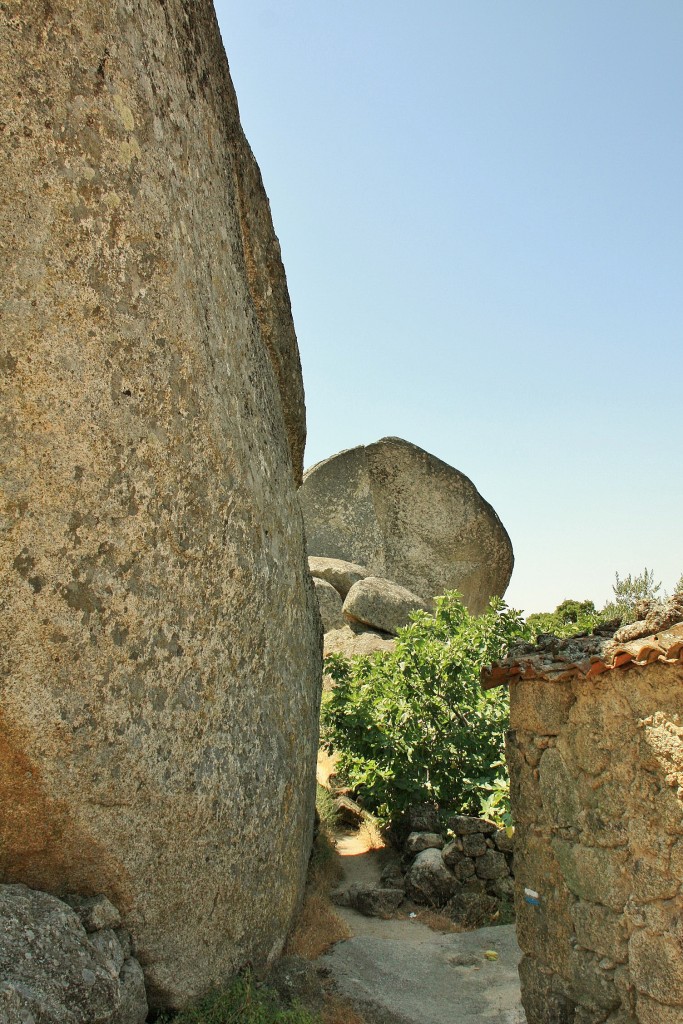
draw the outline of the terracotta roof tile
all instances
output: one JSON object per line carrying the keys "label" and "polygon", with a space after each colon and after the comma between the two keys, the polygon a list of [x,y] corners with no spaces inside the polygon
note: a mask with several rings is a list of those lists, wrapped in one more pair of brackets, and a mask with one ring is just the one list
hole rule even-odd
{"label": "terracotta roof tile", "polygon": [[[536,646],[524,645],[511,652],[508,658],[484,669],[481,675],[482,688],[489,689],[521,678],[559,681],[578,674],[588,678],[632,664],[644,666],[658,662],[683,666],[683,620],[659,632],[622,642],[618,638],[621,630],[613,637],[595,636],[574,637],[564,640],[548,635],[540,637]],[[631,628],[630,633],[639,632]]]}

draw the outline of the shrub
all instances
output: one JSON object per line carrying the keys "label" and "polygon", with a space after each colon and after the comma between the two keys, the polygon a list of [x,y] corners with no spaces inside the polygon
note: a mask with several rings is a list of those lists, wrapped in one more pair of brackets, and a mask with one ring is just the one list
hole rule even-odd
{"label": "shrub", "polygon": [[395,650],[351,659],[337,653],[326,658],[326,669],[335,685],[322,710],[322,737],[327,749],[339,752],[338,773],[356,790],[365,806],[384,820],[398,818],[412,805],[429,801],[454,812],[479,813],[480,797],[486,798],[499,774],[509,710],[506,690],[482,691],[478,682],[482,665],[505,656],[509,641],[525,635],[521,615],[494,598],[485,614],[472,617],[455,591],[437,599],[435,614],[414,612],[411,623],[399,632]]}
{"label": "shrub", "polygon": [[579,601],[568,599],[559,604],[554,612],[536,613],[529,615],[525,621],[532,640],[541,633],[551,633],[560,638],[564,638],[584,632],[590,632],[598,626],[609,617],[602,612],[597,611],[593,602],[589,600]]}

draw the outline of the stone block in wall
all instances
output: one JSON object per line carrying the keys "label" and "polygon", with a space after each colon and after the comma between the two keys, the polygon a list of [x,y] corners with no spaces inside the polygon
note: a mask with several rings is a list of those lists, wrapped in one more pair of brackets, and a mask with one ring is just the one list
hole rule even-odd
{"label": "stone block in wall", "polygon": [[575,1004],[563,990],[560,984],[559,979],[543,968],[542,963],[529,956],[524,956],[519,965],[522,1001],[525,1009],[527,1024],[575,1024]]}
{"label": "stone block in wall", "polygon": [[628,924],[623,914],[617,914],[603,906],[578,900],[571,907],[571,913],[579,945],[618,962],[626,962],[628,953]]}
{"label": "stone block in wall", "polygon": [[558,861],[567,886],[574,895],[589,902],[602,904],[616,911],[622,911],[630,893],[630,883],[627,871],[628,854],[624,851],[584,846],[553,838],[552,847]]}
{"label": "stone block in wall", "polygon": [[551,682],[543,680],[528,680],[510,683],[511,702],[510,709],[510,726],[512,730],[522,730],[532,732],[538,735],[558,735],[566,724],[569,711],[575,699],[570,682]]}
{"label": "stone block in wall", "polygon": [[475,869],[477,876],[485,880],[493,880],[509,875],[509,870],[505,854],[495,850],[487,849],[483,855],[476,858],[474,862]]}
{"label": "stone block in wall", "polygon": [[496,848],[502,852],[507,853],[512,853],[514,849],[514,833],[509,835],[507,829],[501,828],[496,831],[493,836],[493,840]]}
{"label": "stone block in wall", "polygon": [[464,835],[462,838],[463,853],[469,857],[480,857],[486,853],[487,849],[486,838],[482,833],[475,833],[470,835]]}
{"label": "stone block in wall", "polygon": [[527,761],[524,754],[529,742],[530,735],[522,732],[518,734],[510,729],[506,735],[505,748],[510,780],[510,797],[512,813],[516,825],[540,824],[545,817],[538,787],[538,781],[534,775],[534,769]]}
{"label": "stone block in wall", "polygon": [[678,893],[681,883],[681,875],[672,874],[668,866],[669,862],[668,851],[663,849],[660,857],[637,855],[636,851],[631,850],[632,872],[632,897],[639,903],[646,903],[650,901],[672,899]]}
{"label": "stone block in wall", "polygon": [[683,938],[671,933],[665,934],[656,933],[646,928],[635,930],[629,939],[629,967],[637,991],[663,1004],[678,1007],[683,1021]]}
{"label": "stone block in wall", "polygon": [[467,815],[452,815],[447,822],[447,827],[458,836],[477,834],[492,835],[496,830],[496,825],[486,819]]}
{"label": "stone block in wall", "polygon": [[546,817],[551,825],[560,828],[577,826],[581,808],[574,778],[568,769],[560,752],[555,748],[549,748],[543,753],[539,766],[539,788]]}
{"label": "stone block in wall", "polygon": [[617,1010],[622,1002],[615,985],[612,969],[601,965],[601,958],[590,951],[573,948],[571,952],[571,982],[569,988],[569,994],[578,1004],[588,1008],[596,1008],[603,1011]]}
{"label": "stone block in wall", "polygon": [[[573,899],[563,881],[560,866],[547,839],[543,836],[518,828],[516,832],[516,860],[515,899],[517,936],[522,952],[533,957],[569,981],[571,977],[570,952],[574,926],[569,909]],[[538,895],[528,902],[526,889]]]}

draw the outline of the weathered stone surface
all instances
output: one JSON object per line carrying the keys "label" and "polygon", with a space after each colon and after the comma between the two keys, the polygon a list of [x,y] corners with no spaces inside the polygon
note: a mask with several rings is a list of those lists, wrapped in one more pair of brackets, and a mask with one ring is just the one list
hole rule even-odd
{"label": "weathered stone surface", "polygon": [[342,612],[342,599],[334,587],[324,580],[313,577],[313,582],[316,596],[325,633],[342,628],[345,624]]}
{"label": "weathered stone surface", "polygon": [[499,828],[493,835],[493,840],[496,848],[505,853],[512,853],[514,849],[514,833],[509,834],[506,828]]}
{"label": "weathered stone surface", "polygon": [[385,579],[377,577],[369,577],[352,585],[343,605],[343,614],[345,619],[352,624],[360,623],[371,628],[378,629],[394,635],[409,622],[411,612],[420,609],[431,612],[433,606],[405,588]]}
{"label": "weathered stone surface", "polygon": [[348,894],[348,905],[365,916],[388,919],[395,913],[404,898],[404,892],[402,888],[387,888],[362,885],[351,885]]}
{"label": "weathered stone surface", "polygon": [[679,938],[672,934],[658,934],[645,929],[637,929],[631,936],[629,942],[629,966],[633,980],[638,991],[661,1003],[678,1006],[683,1017],[683,936]]}
{"label": "weathered stone surface", "polygon": [[491,880],[506,876],[509,872],[505,855],[499,851],[488,849],[482,856],[478,856],[475,861],[475,869],[477,876],[485,880]]}
{"label": "weathered stone surface", "polygon": [[622,911],[628,897],[630,888],[629,879],[626,869],[627,854],[623,851],[617,851],[587,847],[555,838],[552,842],[552,847],[559,862],[566,885],[577,896],[589,902],[600,903],[617,912]]}
{"label": "weathered stone surface", "polygon": [[575,699],[571,686],[568,682],[552,682],[544,680],[531,680],[522,685],[514,682],[510,688],[511,697],[510,726],[511,730],[522,730],[540,735],[557,735],[566,724],[568,713]]}
{"label": "weathered stone surface", "polygon": [[343,600],[353,585],[360,580],[372,575],[371,571],[364,567],[357,564],[333,558],[309,556],[308,561],[310,572],[313,577],[322,579],[331,584]]}
{"label": "weathered stone surface", "polygon": [[324,637],[324,656],[336,652],[341,653],[348,657],[367,655],[380,651],[391,651],[395,649],[396,642],[394,638],[388,635],[369,630],[356,630],[345,624],[343,627],[327,632]]}
{"label": "weathered stone surface", "polygon": [[582,946],[617,962],[626,962],[628,954],[628,931],[625,916],[614,912],[603,906],[577,900],[570,909],[574,923],[577,942]]}
{"label": "weathered stone surface", "polygon": [[0,1019],[7,1024],[23,1024],[33,1021],[57,1024],[143,1024],[148,1014],[142,970],[137,960],[126,958],[113,930],[109,929],[87,933],[76,913],[65,903],[51,895],[29,889],[22,885],[1,885],[0,890]]}
{"label": "weathered stone surface", "polygon": [[513,556],[509,537],[492,507],[484,500],[466,476],[416,446],[398,438],[385,438],[373,444],[344,451],[312,467],[305,475],[300,495],[305,518],[308,550],[311,555],[337,558],[365,565],[373,575],[390,579],[426,599],[458,588],[472,613],[481,613],[492,595],[503,596],[512,572]]}
{"label": "weathered stone surface", "polygon": [[543,970],[543,965],[531,957],[525,955],[520,962],[519,967],[522,1000],[528,1024],[575,1024],[575,1013],[576,1005],[568,996],[561,986],[557,977]]}
{"label": "weathered stone surface", "polygon": [[423,803],[410,806],[406,814],[406,818],[410,831],[415,832],[423,832],[438,833],[440,828],[439,821],[439,812],[436,805],[429,803]]}
{"label": "weathered stone surface", "polygon": [[[681,892],[683,877],[683,727],[680,719],[683,665],[675,663],[676,645],[667,647],[669,661],[626,666],[618,663],[605,672],[592,655],[549,666],[532,651],[515,662],[521,678],[511,686],[511,720],[517,728],[508,733],[506,749],[511,776],[511,809],[516,822],[515,851],[517,935],[527,956],[528,988],[523,982],[522,997],[531,1024],[552,1019],[552,1004],[534,994],[534,986],[548,986],[567,995],[571,1024],[655,1024],[683,1021],[683,934]],[[640,661],[646,661],[647,644],[636,652]],[[546,677],[546,672],[562,675],[561,683]]]}
{"label": "weathered stone surface", "polygon": [[91,932],[103,929],[111,929],[118,928],[121,923],[120,913],[105,896],[99,895],[92,897],[86,897],[73,894],[64,897],[64,901],[76,912],[86,931]]}
{"label": "weathered stone surface", "polygon": [[445,863],[458,875],[457,869],[460,864],[465,863],[471,866],[471,870],[468,874],[474,874],[474,868],[470,859],[464,854],[462,841],[456,838],[445,845],[442,850],[442,856]]}
{"label": "weathered stone surface", "polygon": [[453,815],[448,819],[447,824],[448,828],[458,836],[463,836],[477,833],[481,833],[485,835],[492,835],[496,830],[496,824],[485,819],[473,816],[463,815]]}
{"label": "weathered stone surface", "polygon": [[303,445],[302,389],[285,281],[260,176],[244,136],[212,6],[208,1],[152,3],[28,0],[0,7],[0,100],[9,154],[0,182],[3,330],[0,352],[0,462],[4,488],[0,520],[1,623],[0,877],[56,892],[103,893],[118,907],[135,940],[155,1004],[186,1002],[242,964],[277,953],[301,896],[312,827],[320,661],[320,630],[294,485]]}
{"label": "weathered stone surface", "polygon": [[480,832],[469,834],[462,835],[462,847],[464,854],[470,857],[479,857],[486,853],[487,849],[486,840],[485,836]]}
{"label": "weathered stone surface", "polygon": [[440,851],[432,848],[424,850],[418,854],[405,877],[405,891],[416,902],[436,906],[443,906],[455,893],[458,887],[458,882],[445,864]]}
{"label": "weathered stone surface", "polygon": [[451,919],[465,929],[483,928],[494,922],[498,915],[500,907],[498,901],[492,896],[485,893],[463,892],[455,895],[445,907],[445,911]]}
{"label": "weathered stone surface", "polygon": [[539,769],[539,780],[541,797],[548,822],[557,827],[576,827],[581,809],[574,779],[567,768],[560,752],[555,747],[545,751],[540,761]]}
{"label": "weathered stone surface", "polygon": [[440,834],[429,832],[413,832],[408,835],[405,844],[405,853],[409,856],[413,856],[425,849],[433,848],[441,850],[445,844]]}

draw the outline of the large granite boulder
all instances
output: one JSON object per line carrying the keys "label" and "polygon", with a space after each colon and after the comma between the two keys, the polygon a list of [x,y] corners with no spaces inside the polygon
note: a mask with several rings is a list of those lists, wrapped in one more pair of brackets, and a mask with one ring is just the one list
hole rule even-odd
{"label": "large granite boulder", "polygon": [[130,956],[128,936],[120,931],[118,913],[108,901],[99,899],[94,917],[87,906],[83,916],[54,896],[19,885],[0,885],[0,1021],[7,1024],[144,1024],[147,1016],[147,1004],[142,970],[136,959]]}
{"label": "large granite boulder", "polygon": [[391,581],[375,577],[369,577],[354,584],[347,595],[342,608],[344,619],[352,625],[359,624],[394,635],[403,627],[409,623],[411,613],[416,610],[433,611],[433,603],[425,601],[405,588]]}
{"label": "large granite boulder", "polygon": [[511,542],[494,509],[484,500],[471,481],[460,472],[416,446],[398,438],[385,438],[373,444],[344,451],[308,469],[299,492],[304,514],[308,554],[358,563],[376,576],[390,579],[428,600],[448,590],[459,589],[471,613],[482,613],[490,597],[504,595],[514,566]]}
{"label": "large granite boulder", "polygon": [[306,559],[296,490],[304,438],[302,388],[285,278],[260,175],[240,126],[236,101],[211,2],[25,0],[0,6],[0,102],[8,156],[0,181],[1,396],[0,621],[0,879],[58,893],[105,894],[120,910],[144,969],[153,1006],[182,1005],[249,962],[259,963],[278,953],[300,902],[312,833],[321,661],[321,626]]}

